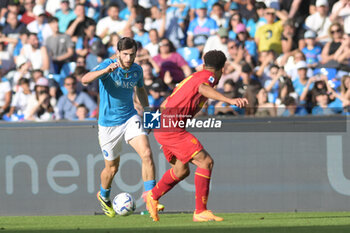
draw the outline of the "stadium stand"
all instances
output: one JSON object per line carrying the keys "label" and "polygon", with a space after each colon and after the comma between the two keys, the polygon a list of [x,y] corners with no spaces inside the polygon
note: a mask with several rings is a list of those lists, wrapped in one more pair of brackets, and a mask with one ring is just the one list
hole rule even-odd
{"label": "stadium stand", "polygon": [[[211,101],[207,103],[201,115],[266,116],[284,116],[349,114],[350,104],[350,0],[299,0],[283,1],[261,0],[167,0],[130,1],[124,0],[91,0],[77,1],[23,0],[3,0],[0,6],[0,120],[11,121],[38,120],[56,120],[60,119],[57,101],[62,95],[67,93],[62,81],[68,76],[75,76],[77,68],[82,67],[89,70],[114,53],[117,39],[130,35],[141,45],[135,62],[141,65],[147,64],[152,70],[151,79],[147,80],[147,86],[155,90],[158,83],[166,84],[160,93],[160,99],[165,99],[178,83],[191,73],[201,69],[201,58],[206,48],[222,50],[227,56],[228,60],[218,87],[223,94],[233,97],[248,97],[250,105],[244,110]],[[29,100],[40,101],[35,90],[39,79],[48,89],[49,117],[17,117],[30,110],[22,108],[34,106]],[[82,111],[87,113],[86,119],[91,119],[91,112],[98,118],[98,88],[91,97],[97,107],[93,111]],[[91,95],[91,88],[83,88],[76,76],[79,91]],[[22,88],[23,78],[28,80],[31,94]],[[75,108],[81,103],[75,102],[72,107]],[[29,98],[19,98],[20,94]],[[58,24],[49,25],[56,20]],[[70,118],[78,119],[78,115]]]}

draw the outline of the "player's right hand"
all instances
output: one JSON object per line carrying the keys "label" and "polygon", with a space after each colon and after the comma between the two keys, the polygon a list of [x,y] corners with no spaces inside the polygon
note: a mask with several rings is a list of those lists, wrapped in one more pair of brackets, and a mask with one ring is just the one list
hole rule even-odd
{"label": "player's right hand", "polygon": [[108,73],[110,73],[117,69],[119,66],[117,62],[111,64],[106,68]]}
{"label": "player's right hand", "polygon": [[231,103],[229,104],[235,105],[240,108],[241,108],[245,107],[248,103],[248,100],[245,98],[233,98],[235,99],[231,99]]}

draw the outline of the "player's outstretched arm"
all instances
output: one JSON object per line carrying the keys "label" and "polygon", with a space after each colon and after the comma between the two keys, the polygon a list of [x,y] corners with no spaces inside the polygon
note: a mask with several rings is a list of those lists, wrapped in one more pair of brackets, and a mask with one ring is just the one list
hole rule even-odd
{"label": "player's outstretched arm", "polygon": [[216,100],[225,102],[231,105],[235,105],[241,108],[248,104],[248,100],[245,98],[237,98],[231,99],[226,97],[222,94],[210,86],[205,84],[201,84],[199,87],[198,92],[204,96],[208,98]]}
{"label": "player's outstretched arm", "polygon": [[86,85],[92,82],[97,79],[101,76],[105,74],[113,72],[114,70],[118,68],[118,63],[113,63],[111,64],[105,68],[97,71],[93,71],[89,72],[82,77],[82,81],[83,85]]}

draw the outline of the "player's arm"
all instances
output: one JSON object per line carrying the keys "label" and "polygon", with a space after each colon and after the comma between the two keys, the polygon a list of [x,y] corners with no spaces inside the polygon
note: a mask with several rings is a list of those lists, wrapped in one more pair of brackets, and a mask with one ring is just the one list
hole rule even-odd
{"label": "player's arm", "polygon": [[82,77],[82,81],[83,85],[86,85],[92,82],[97,79],[103,75],[107,74],[112,72],[118,68],[118,63],[112,63],[105,68],[100,70],[94,71],[89,72]]}
{"label": "player's arm", "polygon": [[147,92],[145,88],[143,87],[136,87],[136,93],[139,100],[143,108],[148,107],[149,105]]}
{"label": "player's arm", "polygon": [[233,98],[233,99],[225,97],[225,96],[210,86],[204,83],[203,83],[199,85],[198,91],[199,93],[208,98],[216,100],[225,102],[231,105],[235,105],[241,108],[248,104],[248,100],[245,98]]}

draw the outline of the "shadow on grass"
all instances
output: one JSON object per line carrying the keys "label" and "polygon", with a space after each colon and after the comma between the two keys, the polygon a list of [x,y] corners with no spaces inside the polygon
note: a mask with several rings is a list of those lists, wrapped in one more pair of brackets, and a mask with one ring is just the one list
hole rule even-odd
{"label": "shadow on grass", "polygon": [[198,225],[201,227],[195,228],[185,228],[175,227],[170,229],[168,228],[132,228],[124,229],[126,228],[106,229],[82,229],[60,230],[30,230],[32,231],[24,230],[14,230],[1,229],[0,233],[4,232],[33,233],[35,232],[40,233],[48,232],[51,233],[112,233],[116,232],[121,233],[136,233],[140,232],[145,233],[155,233],[159,232],[166,233],[276,233],[330,233],[350,233],[350,225],[332,226],[319,226],[287,227],[265,227],[253,228],[249,227],[245,228],[233,227],[214,227],[210,226],[206,227],[205,225]]}

